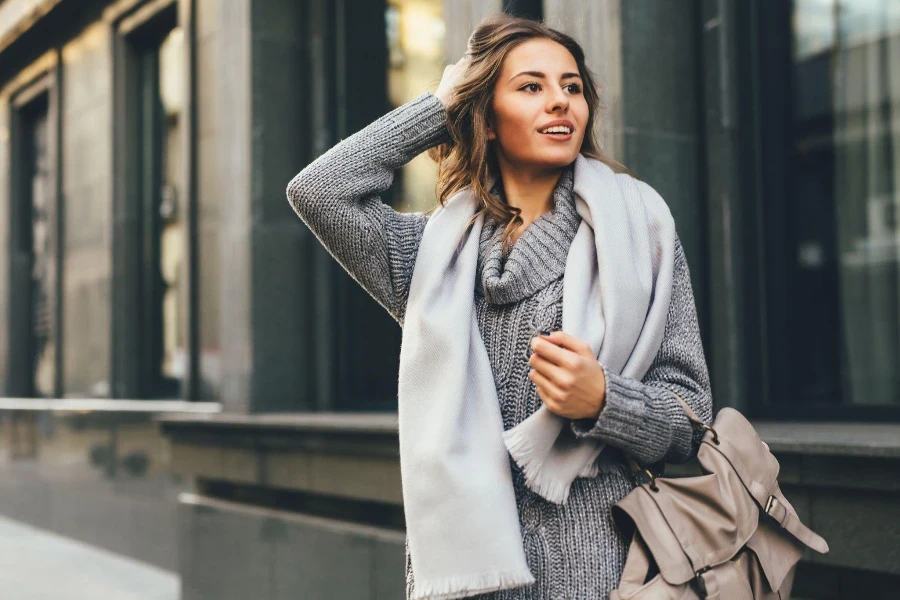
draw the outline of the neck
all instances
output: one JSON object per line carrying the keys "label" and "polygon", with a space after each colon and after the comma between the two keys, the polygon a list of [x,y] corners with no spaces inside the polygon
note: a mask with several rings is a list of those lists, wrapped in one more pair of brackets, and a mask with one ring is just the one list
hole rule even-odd
{"label": "neck", "polygon": [[562,169],[538,170],[522,169],[506,164],[500,159],[500,175],[507,204],[521,210],[520,215],[524,222],[523,229],[550,209],[552,195],[562,173]]}

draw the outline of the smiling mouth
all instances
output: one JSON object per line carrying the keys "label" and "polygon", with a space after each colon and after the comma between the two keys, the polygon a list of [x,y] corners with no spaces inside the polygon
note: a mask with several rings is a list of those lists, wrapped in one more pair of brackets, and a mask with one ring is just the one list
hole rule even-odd
{"label": "smiling mouth", "polygon": [[566,126],[553,126],[540,131],[541,134],[547,135],[551,135],[562,136],[571,135],[572,129]]}

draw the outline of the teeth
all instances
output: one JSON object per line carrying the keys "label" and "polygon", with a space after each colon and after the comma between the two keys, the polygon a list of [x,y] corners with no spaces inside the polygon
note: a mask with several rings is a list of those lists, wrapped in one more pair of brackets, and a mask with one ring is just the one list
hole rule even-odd
{"label": "teeth", "polygon": [[553,126],[542,131],[542,133],[562,133],[567,134],[571,133],[570,127],[562,126]]}

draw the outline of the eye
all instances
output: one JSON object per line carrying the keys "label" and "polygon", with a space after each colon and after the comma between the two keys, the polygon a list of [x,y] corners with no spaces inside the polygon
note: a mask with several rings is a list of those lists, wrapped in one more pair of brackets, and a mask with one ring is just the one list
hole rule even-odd
{"label": "eye", "polygon": [[570,92],[574,94],[577,94],[581,92],[581,87],[580,85],[576,83],[572,83],[566,87],[570,88]]}
{"label": "eye", "polygon": [[520,90],[526,90],[529,88],[535,88],[532,90],[527,90],[535,92],[539,91],[540,85],[534,82],[532,82],[523,86]]}

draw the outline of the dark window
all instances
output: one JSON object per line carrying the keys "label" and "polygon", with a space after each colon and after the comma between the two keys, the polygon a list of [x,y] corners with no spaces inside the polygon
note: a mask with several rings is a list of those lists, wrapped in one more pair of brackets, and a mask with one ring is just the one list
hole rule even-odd
{"label": "dark window", "polygon": [[144,269],[142,275],[144,340],[148,396],[180,397],[186,368],[186,334],[183,265],[185,235],[178,205],[182,190],[181,179],[180,133],[182,97],[182,30],[174,27],[157,43],[143,50],[141,57],[142,93],[141,97],[142,151],[142,246]]}
{"label": "dark window", "polygon": [[187,343],[189,322],[188,313],[185,255],[184,191],[181,149],[182,143],[185,56],[183,34],[173,5],[131,31],[122,40],[124,115],[124,135],[117,139],[127,157],[121,163],[128,187],[116,198],[124,226],[116,240],[116,252],[123,278],[115,283],[118,295],[114,328],[120,349],[130,349],[117,355],[117,396],[152,398],[179,398],[183,396],[189,361]]}
{"label": "dark window", "polygon": [[795,0],[791,2],[759,3],[757,43],[759,50],[760,165],[764,215],[770,391],[768,413],[803,418],[858,418],[900,417],[900,222],[900,55],[900,5],[892,0]]}
{"label": "dark window", "polygon": [[14,287],[14,292],[18,297],[17,306],[23,309],[16,319],[20,319],[15,352],[21,352],[16,389],[10,391],[24,396],[53,397],[56,393],[56,343],[53,312],[56,303],[54,246],[52,222],[54,201],[48,120],[48,99],[46,91],[18,110],[18,151],[20,155],[14,226],[16,269],[24,285]]}

